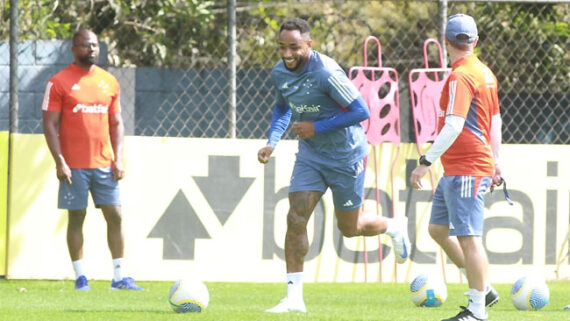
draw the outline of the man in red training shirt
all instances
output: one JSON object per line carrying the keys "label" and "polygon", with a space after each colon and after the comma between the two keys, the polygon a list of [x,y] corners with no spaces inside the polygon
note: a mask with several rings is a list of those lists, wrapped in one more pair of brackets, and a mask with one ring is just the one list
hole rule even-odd
{"label": "man in red training shirt", "polygon": [[83,251],[83,225],[90,191],[95,206],[101,209],[107,224],[107,241],[113,259],[114,277],[111,283],[111,289],[143,290],[131,278],[123,276],[124,239],[122,229],[121,205],[118,181],[123,178],[122,151],[124,132],[123,122],[120,112],[120,86],[115,77],[96,65],[100,50],[97,36],[91,30],[81,29],[72,38],[72,52],[74,56],[74,62],[51,78],[47,84],[42,106],[44,133],[47,144],[56,164],[56,172],[59,182],[58,208],[68,210],[67,244],[76,275],[75,289],[85,291],[90,290],[82,265]]}
{"label": "man in red training shirt", "polygon": [[410,178],[412,186],[417,189],[422,187],[421,180],[432,163],[440,157],[445,174],[440,180],[433,199],[429,230],[430,236],[442,247],[449,257],[466,276],[469,286],[469,303],[454,317],[445,320],[479,321],[488,319],[486,308],[497,302],[500,297],[487,280],[488,259],[482,242],[484,205],[484,194],[491,186],[500,184],[502,180],[498,161],[501,141],[501,119],[498,98],[498,89],[497,80],[492,71],[475,56],[473,52],[478,40],[478,30],[473,18],[462,13],[447,18],[445,45],[449,53],[452,71],[443,88],[440,103],[440,114],[438,136],[431,147],[419,160],[420,165],[413,171]]}

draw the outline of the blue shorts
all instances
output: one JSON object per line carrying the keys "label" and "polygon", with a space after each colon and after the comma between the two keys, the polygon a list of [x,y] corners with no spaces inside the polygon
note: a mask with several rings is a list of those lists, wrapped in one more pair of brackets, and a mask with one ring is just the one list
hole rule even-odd
{"label": "blue shorts", "polygon": [[327,188],[331,188],[335,209],[346,211],[352,210],[361,206],[363,196],[365,173],[363,159],[350,166],[342,167],[328,167],[302,159],[297,159],[295,163],[289,186],[289,193],[303,191],[313,191],[326,192]]}
{"label": "blue shorts", "polygon": [[449,235],[454,236],[481,236],[483,232],[484,212],[484,202],[485,194],[491,183],[491,177],[457,176],[444,176],[440,180],[433,198],[430,224],[449,225]]}
{"label": "blue shorts", "polygon": [[91,192],[93,201],[96,207],[103,205],[112,205],[117,206],[121,205],[118,181],[114,180],[111,167],[106,168],[84,169],[72,169],[72,184],[60,180],[58,200],[58,209],[77,210],[86,209],[88,204],[88,193]]}

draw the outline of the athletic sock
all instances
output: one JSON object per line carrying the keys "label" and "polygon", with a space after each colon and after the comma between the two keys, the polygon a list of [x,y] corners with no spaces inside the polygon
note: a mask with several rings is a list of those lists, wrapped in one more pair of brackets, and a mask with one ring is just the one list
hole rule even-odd
{"label": "athletic sock", "polygon": [[303,299],[303,272],[297,272],[293,273],[287,273],[287,296],[288,300],[295,302],[304,302]]}
{"label": "athletic sock", "polygon": [[115,258],[117,259],[113,259],[114,275],[114,281],[118,282],[119,281],[123,279],[122,269],[124,264],[124,259],[122,258]]}
{"label": "athletic sock", "polygon": [[395,221],[394,219],[386,219],[387,221],[387,227],[385,233],[386,234],[392,237],[396,236],[399,231],[396,226]]}
{"label": "athletic sock", "polygon": [[72,262],[74,270],[76,275],[76,279],[83,275],[84,276],[85,274],[83,270],[82,263],[83,262],[82,259],[80,259]]}
{"label": "athletic sock", "polygon": [[485,309],[485,291],[479,291],[470,287],[469,292],[469,304],[467,308],[472,312],[474,316],[478,318],[483,319],[488,318]]}

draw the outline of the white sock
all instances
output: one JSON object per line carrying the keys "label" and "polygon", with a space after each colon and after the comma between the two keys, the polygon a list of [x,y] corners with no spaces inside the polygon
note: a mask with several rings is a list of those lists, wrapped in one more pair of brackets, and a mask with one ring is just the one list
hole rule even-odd
{"label": "white sock", "polygon": [[292,301],[297,302],[304,302],[303,299],[303,272],[298,272],[294,273],[287,273],[287,298]]}
{"label": "white sock", "polygon": [[470,297],[469,304],[467,308],[473,313],[476,318],[485,319],[487,316],[485,309],[485,291],[479,291],[470,287],[469,292]]}
{"label": "white sock", "polygon": [[82,263],[82,259],[77,260],[72,262],[74,270],[76,275],[76,279],[83,275],[84,276],[85,274],[83,270]]}
{"label": "white sock", "polygon": [[113,259],[114,275],[114,281],[119,281],[123,279],[122,269],[124,265],[124,259],[122,258],[115,258],[117,259]]}
{"label": "white sock", "polygon": [[394,219],[387,219],[387,227],[385,233],[386,234],[392,237],[399,233],[399,230],[398,230],[396,225]]}

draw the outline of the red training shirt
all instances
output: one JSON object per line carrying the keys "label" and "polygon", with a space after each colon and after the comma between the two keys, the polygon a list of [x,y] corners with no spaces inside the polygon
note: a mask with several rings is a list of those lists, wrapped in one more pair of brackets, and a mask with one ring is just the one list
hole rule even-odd
{"label": "red training shirt", "polygon": [[438,132],[440,132],[444,124],[444,118],[448,115],[456,115],[465,119],[464,128],[452,145],[445,151],[441,158],[445,176],[490,176],[494,175],[495,166],[490,145],[490,130],[492,116],[500,112],[498,100],[498,89],[497,80],[493,72],[474,55],[470,55],[461,58],[452,65],[452,71],[443,88],[440,103],[440,119],[438,123]]}
{"label": "red training shirt", "polygon": [[120,113],[120,85],[114,76],[96,65],[88,72],[75,65],[71,64],[51,78],[47,84],[41,109],[45,111],[61,112],[61,118],[59,126],[59,139],[62,153],[69,167],[73,169],[86,168],[97,168],[110,166],[114,157],[110,139],[109,126],[109,114]]}

